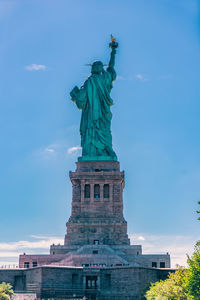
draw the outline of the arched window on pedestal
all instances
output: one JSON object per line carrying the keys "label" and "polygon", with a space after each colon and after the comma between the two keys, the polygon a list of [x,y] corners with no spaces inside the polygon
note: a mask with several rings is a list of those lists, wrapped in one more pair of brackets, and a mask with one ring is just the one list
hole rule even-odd
{"label": "arched window on pedestal", "polygon": [[96,199],[100,198],[100,185],[99,184],[95,184],[94,187],[94,198]]}
{"label": "arched window on pedestal", "polygon": [[104,198],[109,198],[109,184],[104,184],[103,189],[103,194]]}
{"label": "arched window on pedestal", "polygon": [[84,195],[85,198],[90,198],[90,184],[85,184]]}

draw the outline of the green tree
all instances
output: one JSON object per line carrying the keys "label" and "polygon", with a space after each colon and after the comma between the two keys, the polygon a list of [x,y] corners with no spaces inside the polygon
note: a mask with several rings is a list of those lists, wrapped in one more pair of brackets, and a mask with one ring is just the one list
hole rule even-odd
{"label": "green tree", "polygon": [[12,286],[8,283],[2,282],[0,285],[0,300],[9,300],[11,295],[13,294]]}
{"label": "green tree", "polygon": [[200,300],[200,241],[195,244],[194,252],[191,257],[188,256],[187,264],[188,262],[188,268],[179,267],[177,271],[174,273],[169,274],[168,279],[157,282],[151,284],[150,288],[145,295],[147,300],[180,300],[189,299]]}
{"label": "green tree", "polygon": [[194,251],[191,257],[188,256],[188,261],[187,259],[188,267],[186,270],[185,276],[185,280],[184,285],[189,295],[193,296],[195,300],[196,300],[200,299],[200,241],[198,242],[197,242],[195,246]]}
{"label": "green tree", "polygon": [[[200,210],[198,210],[197,213],[200,214]],[[200,205],[200,201],[198,201],[199,206]],[[200,217],[197,219],[200,220]]]}
{"label": "green tree", "polygon": [[[200,300],[200,241],[198,241],[194,247],[194,251],[191,257],[188,256],[188,261],[187,259],[188,266],[187,268],[179,267],[177,271],[174,273],[169,274],[168,279],[157,282],[151,284],[150,289],[147,291],[145,296],[147,300],[180,300],[189,299]],[[200,210],[198,210],[197,213],[200,214]],[[200,206],[200,201],[198,203]],[[200,220],[200,217],[197,219]]]}
{"label": "green tree", "polygon": [[170,273],[167,279],[166,280],[162,280],[158,282],[154,283],[152,283],[149,290],[147,291],[145,296],[147,300],[169,300],[167,299],[173,300],[177,300],[194,299],[190,296],[188,296],[188,294],[184,284],[185,282],[185,270],[183,267],[179,267],[177,271],[174,273]]}

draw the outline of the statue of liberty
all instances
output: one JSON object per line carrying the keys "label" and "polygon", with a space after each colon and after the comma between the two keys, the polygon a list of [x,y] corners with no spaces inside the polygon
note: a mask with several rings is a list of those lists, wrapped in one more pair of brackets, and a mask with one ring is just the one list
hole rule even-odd
{"label": "statue of liberty", "polygon": [[77,107],[82,110],[80,129],[82,153],[82,157],[79,157],[78,161],[99,160],[107,160],[116,161],[117,157],[112,148],[111,122],[112,116],[110,108],[113,104],[113,100],[111,99],[110,94],[112,87],[112,83],[116,78],[116,73],[114,68],[116,49],[118,44],[111,34],[111,43],[108,45],[111,49],[110,61],[106,70],[104,70],[104,64],[100,61],[95,61],[91,66],[91,74],[80,89],[76,85],[73,89],[70,94],[72,101],[76,103]]}

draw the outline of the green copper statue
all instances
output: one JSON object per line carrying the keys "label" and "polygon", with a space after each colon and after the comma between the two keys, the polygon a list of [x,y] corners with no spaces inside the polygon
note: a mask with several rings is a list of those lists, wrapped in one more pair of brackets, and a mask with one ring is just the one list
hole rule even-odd
{"label": "green copper statue", "polygon": [[81,143],[82,151],[82,156],[78,159],[79,161],[98,160],[117,160],[117,157],[112,148],[111,122],[112,116],[110,108],[113,104],[113,100],[111,99],[110,94],[112,87],[112,83],[116,78],[116,73],[114,68],[116,49],[118,44],[111,34],[111,43],[108,45],[111,49],[111,54],[109,64],[106,70],[104,70],[104,64],[100,61],[95,61],[92,65],[91,74],[80,89],[76,85],[73,89],[70,94],[72,101],[76,103],[77,107],[82,110],[82,114],[80,126]]}

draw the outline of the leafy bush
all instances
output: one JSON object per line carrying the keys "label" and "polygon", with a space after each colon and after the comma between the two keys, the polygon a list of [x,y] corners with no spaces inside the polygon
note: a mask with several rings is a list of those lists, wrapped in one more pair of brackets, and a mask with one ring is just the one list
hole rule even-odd
{"label": "leafy bush", "polygon": [[194,252],[190,258],[188,255],[188,259],[187,262],[189,267],[186,269],[185,284],[184,284],[187,291],[189,295],[194,297],[195,300],[199,300],[200,298],[200,242],[197,242],[194,249]]}
{"label": "leafy bush", "polygon": [[197,242],[194,249],[194,252],[191,257],[188,256],[187,264],[188,262],[188,268],[179,267],[175,273],[171,273],[166,280],[162,280],[156,283],[152,283],[149,290],[147,291],[145,296],[147,300],[185,300],[185,299],[189,300],[193,299],[196,300],[200,300],[200,242]]}
{"label": "leafy bush", "polygon": [[0,285],[0,300],[9,300],[11,295],[13,294],[12,286],[8,283],[2,282]]}
{"label": "leafy bush", "polygon": [[159,281],[160,282],[152,283],[150,288],[147,292],[146,295],[146,299],[149,300],[169,300],[167,299],[174,300],[184,300],[191,299],[187,297],[187,292],[184,286],[185,274],[185,270],[183,267],[179,267],[177,271],[174,273],[170,273],[168,277],[168,279]]}

